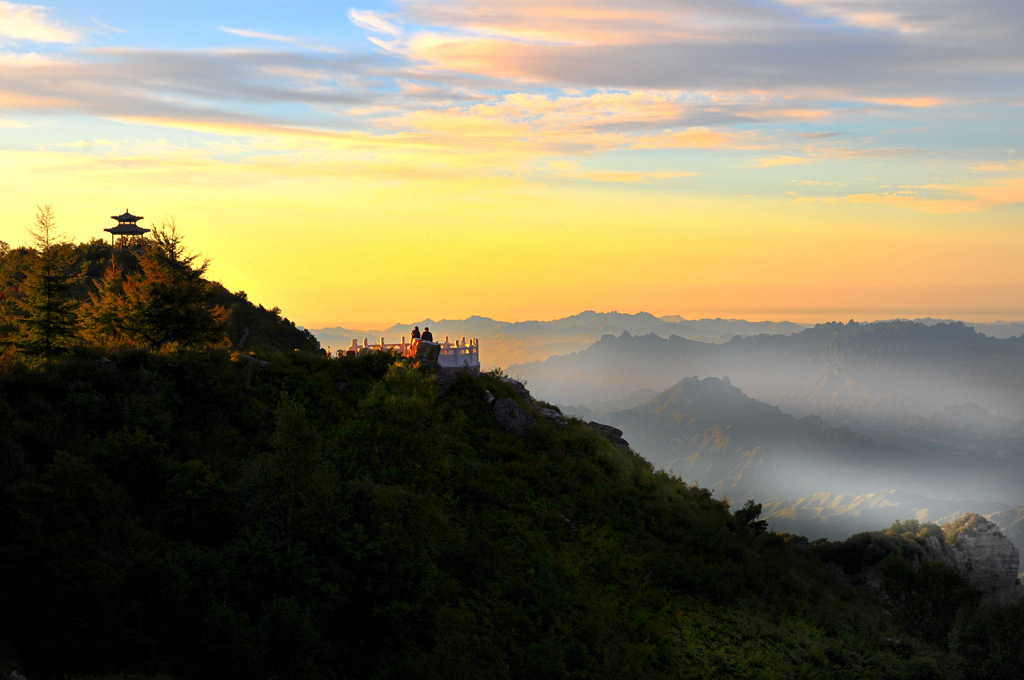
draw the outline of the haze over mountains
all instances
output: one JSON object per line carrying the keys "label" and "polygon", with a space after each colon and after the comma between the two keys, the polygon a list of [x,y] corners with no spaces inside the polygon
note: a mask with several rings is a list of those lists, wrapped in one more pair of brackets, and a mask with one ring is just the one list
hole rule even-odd
{"label": "haze over mountains", "polygon": [[[703,343],[676,337],[666,339],[655,336],[606,336],[583,352],[509,367],[508,372],[526,379],[536,394],[559,404],[588,406],[589,402],[617,399],[641,389],[665,390],[684,377],[727,377],[749,397],[777,406],[793,416],[819,415],[829,423],[862,429],[895,430],[923,440],[945,428],[957,430],[960,438],[994,429],[1013,440],[1013,422],[1024,417],[1024,338],[992,339],[959,322],[932,325],[903,321],[869,323],[827,323],[790,335],[739,337],[722,344]],[[942,410],[950,405],[968,407]]]}
{"label": "haze over mountains", "polygon": [[633,448],[660,466],[724,492],[756,497],[799,497],[827,490],[839,494],[863,494],[879,490],[879,482],[915,493],[941,497],[988,499],[1009,503],[1024,501],[1021,492],[1024,470],[1019,457],[972,455],[880,444],[865,434],[830,425],[817,416],[795,417],[748,397],[726,380],[687,378],[642,406],[604,414],[601,418],[625,431]]}

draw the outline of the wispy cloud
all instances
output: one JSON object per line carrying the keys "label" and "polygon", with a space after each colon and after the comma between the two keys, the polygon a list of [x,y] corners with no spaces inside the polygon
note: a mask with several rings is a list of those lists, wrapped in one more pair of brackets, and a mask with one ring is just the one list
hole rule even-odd
{"label": "wispy cloud", "polygon": [[784,155],[767,158],[763,158],[758,160],[756,164],[758,167],[767,168],[794,165],[806,163],[811,161],[811,159],[803,157]]}
{"label": "wispy cloud", "polygon": [[242,37],[291,44],[296,44],[297,40],[293,37],[281,35],[248,30],[244,29],[228,27],[221,27],[221,31]]}
{"label": "wispy cloud", "polygon": [[384,15],[376,11],[366,10],[350,9],[348,13],[348,18],[356,25],[365,30],[375,33],[383,34],[394,37],[400,37],[403,32],[401,28],[390,20]]}
{"label": "wispy cloud", "polygon": [[26,41],[42,43],[75,43],[79,38],[79,32],[64,27],[51,17],[48,8],[42,6],[17,3],[0,0],[0,42],[5,38],[16,41]]}
{"label": "wispy cloud", "polygon": [[[318,143],[350,162],[349,154],[364,154],[382,172],[391,156],[398,167],[436,155],[441,163],[489,176],[512,172],[541,179],[552,175],[546,163],[574,154],[589,157],[574,170],[602,183],[663,179],[636,160],[686,155],[687,166],[707,178],[717,162],[722,183],[731,169],[764,177],[766,167],[785,184],[787,167],[808,164],[920,163],[920,159],[951,158],[966,170],[986,162],[983,155],[964,161],[956,143],[931,132],[939,115],[980,117],[1007,92],[1024,86],[1024,50],[1011,27],[1024,21],[1024,11],[1004,2],[944,3],[925,12],[917,0],[790,0],[754,4],[745,0],[637,0],[626,8],[619,0],[402,0],[389,12],[350,8],[346,18],[383,51],[340,52],[337,47],[314,48],[293,36],[228,25],[219,27],[226,34],[265,43],[244,49],[69,48],[60,53],[0,52],[0,111],[52,115],[67,112],[230,139],[246,148],[305,155]],[[0,1],[0,36],[17,40],[75,39],[45,7]]]}
{"label": "wispy cloud", "polygon": [[620,183],[631,184],[678,179],[696,176],[697,173],[676,171],[640,171],[584,169],[577,163],[570,161],[551,161],[547,167],[557,175],[563,177],[601,183]]}

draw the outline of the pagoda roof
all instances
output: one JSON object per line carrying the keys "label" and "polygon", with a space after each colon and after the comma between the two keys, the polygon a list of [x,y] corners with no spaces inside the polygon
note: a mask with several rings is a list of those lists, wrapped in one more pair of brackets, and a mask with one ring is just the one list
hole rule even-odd
{"label": "pagoda roof", "polygon": [[151,230],[139,226],[135,224],[131,224],[119,223],[117,226],[103,230],[115,235],[141,235],[149,232]]}
{"label": "pagoda roof", "polygon": [[131,214],[126,210],[122,215],[116,216],[111,216],[111,218],[119,221],[120,222],[136,222],[144,218],[141,216],[135,216]]}

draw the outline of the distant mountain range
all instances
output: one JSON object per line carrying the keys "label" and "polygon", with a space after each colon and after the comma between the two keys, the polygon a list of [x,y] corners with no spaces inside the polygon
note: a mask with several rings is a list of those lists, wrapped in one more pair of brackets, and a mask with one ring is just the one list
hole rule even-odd
{"label": "distant mountain range", "polygon": [[[403,336],[408,338],[413,327],[431,327],[437,339],[471,337],[480,339],[482,348],[481,360],[486,368],[501,367],[507,369],[512,365],[544,360],[548,357],[580,352],[607,335],[654,335],[667,339],[673,336],[702,342],[720,344],[737,337],[748,337],[758,335],[792,335],[813,326],[794,322],[750,321],[735,319],[686,319],[678,315],[658,317],[645,312],[633,314],[587,311],[575,315],[550,321],[507,322],[480,316],[472,316],[465,319],[436,321],[429,318],[406,324],[397,323],[383,329],[357,329],[341,327],[328,327],[310,330],[319,340],[324,348],[330,347],[334,351],[350,346],[353,339],[375,341],[383,336],[389,342],[399,342]],[[1024,334],[1024,322],[999,322],[990,324],[970,324],[977,332],[996,338],[1008,338]],[[956,321],[925,318],[914,321],[928,326]]]}
{"label": "distant mountain range", "polygon": [[920,450],[973,450],[1004,456],[1020,456],[1024,433],[1024,337],[1000,339],[981,334],[961,323],[927,325],[919,322],[897,321],[869,323],[827,323],[789,335],[738,337],[719,345],[675,337],[607,335],[583,352],[509,367],[508,372],[528,381],[532,393],[554,403],[595,408],[641,390],[663,390],[685,377],[727,377],[748,395],[796,416],[818,415],[827,422],[871,434],[880,442]]}
{"label": "distant mountain range", "polygon": [[687,320],[677,316],[660,318],[648,313],[626,314],[615,312],[604,313],[587,311],[568,317],[550,321],[505,322],[479,316],[458,320],[440,320],[426,319],[408,324],[396,324],[382,330],[359,330],[337,327],[311,330],[325,348],[340,349],[350,346],[353,339],[374,341],[383,336],[389,342],[399,342],[402,336],[409,337],[413,326],[430,327],[436,339],[471,337],[481,340],[481,362],[486,367],[507,367],[511,364],[540,360],[550,357],[584,350],[605,335],[636,334],[651,334],[666,338],[675,336],[712,343],[726,342],[734,337],[761,334],[790,334],[802,330],[808,326],[789,322],[753,322],[741,320],[717,319]]}

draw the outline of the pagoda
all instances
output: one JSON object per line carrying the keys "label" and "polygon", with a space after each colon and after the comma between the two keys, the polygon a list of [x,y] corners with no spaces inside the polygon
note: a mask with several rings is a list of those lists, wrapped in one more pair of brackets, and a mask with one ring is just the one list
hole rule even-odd
{"label": "pagoda", "polygon": [[122,215],[110,217],[119,223],[115,227],[103,229],[112,234],[112,246],[115,246],[115,237],[117,237],[117,244],[121,247],[140,247],[144,245],[144,234],[151,230],[138,226],[137,222],[145,218],[141,216],[134,216],[126,210]]}

